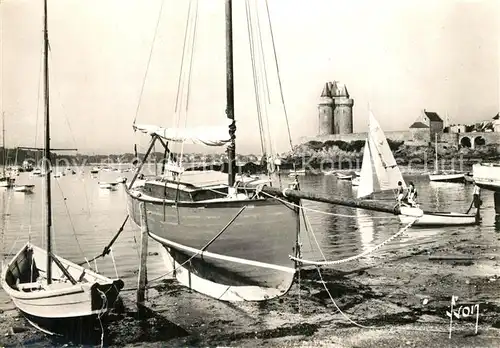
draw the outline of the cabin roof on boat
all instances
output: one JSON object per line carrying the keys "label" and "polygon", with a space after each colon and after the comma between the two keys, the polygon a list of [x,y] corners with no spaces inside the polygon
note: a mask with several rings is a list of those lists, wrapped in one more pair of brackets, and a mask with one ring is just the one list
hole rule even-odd
{"label": "cabin roof on boat", "polygon": [[174,178],[170,175],[165,175],[159,179],[148,181],[150,183],[164,185],[165,181],[174,180],[176,181],[172,183],[178,183],[187,187],[200,188],[210,186],[216,186],[227,185],[228,175],[222,172],[209,170],[207,171],[189,171],[183,172],[180,176],[180,180]]}

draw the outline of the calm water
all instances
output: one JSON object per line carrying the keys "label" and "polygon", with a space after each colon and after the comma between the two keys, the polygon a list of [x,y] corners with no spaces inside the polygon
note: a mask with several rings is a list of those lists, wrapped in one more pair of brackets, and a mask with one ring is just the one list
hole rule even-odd
{"label": "calm water", "polygon": [[[98,181],[110,181],[119,176],[131,177],[133,173],[100,172],[98,176],[92,178],[87,167],[84,174],[69,175],[53,180],[53,219],[56,254],[75,262],[84,262],[84,257],[91,258],[100,253],[116,232],[126,216],[126,195],[121,184],[116,191],[101,190]],[[306,215],[327,259],[334,260],[355,255],[376,245],[398,231],[400,222],[392,215],[313,202],[304,202],[305,207],[345,216],[326,215],[307,210]],[[2,217],[0,254],[10,258],[29,238],[37,245],[44,245],[43,236],[44,227],[43,186],[44,178],[39,177],[31,178],[28,173],[22,173],[17,179],[17,184],[32,183],[36,185],[34,194],[28,195],[3,189],[0,193]],[[425,176],[411,177],[419,190],[419,200],[426,209],[465,212],[469,205],[472,197],[472,185],[429,183]],[[500,222],[495,223],[492,192],[483,191],[483,221],[482,226],[413,230],[385,246],[382,250],[406,248],[440,238],[457,231],[461,233],[500,233]],[[126,289],[136,285],[136,272],[138,268],[139,233],[129,222],[113,247],[117,273],[126,282]],[[351,196],[356,193],[348,181],[337,181],[334,176],[306,176],[299,178],[303,190],[326,192],[343,196]],[[312,236],[302,232],[302,240],[304,257],[317,260],[322,258]],[[152,254],[149,258],[149,279],[164,274],[160,256]],[[111,256],[97,261],[99,271],[108,276],[116,276]],[[8,297],[0,290],[0,308],[12,307]],[[158,251],[158,245],[150,242],[150,252]],[[364,258],[363,262],[369,263],[371,258]]]}

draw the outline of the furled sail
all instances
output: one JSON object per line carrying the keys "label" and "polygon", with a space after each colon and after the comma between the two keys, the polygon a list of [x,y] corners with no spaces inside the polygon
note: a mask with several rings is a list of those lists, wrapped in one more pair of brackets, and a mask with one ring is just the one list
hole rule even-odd
{"label": "furled sail", "polygon": [[358,198],[364,197],[374,192],[384,191],[388,190],[397,189],[399,180],[406,189],[405,182],[382,129],[371,112],[369,113],[369,130],[367,140],[365,144],[360,180],[360,185],[358,189]]}
{"label": "furled sail", "polygon": [[134,125],[134,129],[152,135],[156,135],[166,140],[175,142],[197,144],[208,146],[222,146],[230,141],[229,130],[228,126],[214,126],[191,128],[166,128],[153,125]]}

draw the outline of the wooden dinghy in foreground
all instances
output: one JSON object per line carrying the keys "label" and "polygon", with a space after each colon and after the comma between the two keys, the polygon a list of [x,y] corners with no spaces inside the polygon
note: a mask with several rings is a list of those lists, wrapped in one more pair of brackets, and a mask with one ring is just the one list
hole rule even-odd
{"label": "wooden dinghy in foreground", "polygon": [[401,215],[398,216],[402,224],[407,224],[416,217],[420,217],[414,222],[413,226],[445,226],[468,225],[473,225],[478,223],[475,215],[455,212],[433,212],[423,211],[419,208],[415,207],[400,207]]}
{"label": "wooden dinghy in foreground", "polygon": [[2,286],[18,308],[34,326],[48,333],[54,333],[58,331],[60,325],[68,325],[70,320],[81,319],[90,319],[100,317],[113,307],[120,291],[124,285],[123,281],[118,279],[110,279],[52,254],[52,282],[48,286],[46,276],[46,263],[47,255],[46,251],[29,243],[28,242],[2,270],[2,276],[1,280]]}

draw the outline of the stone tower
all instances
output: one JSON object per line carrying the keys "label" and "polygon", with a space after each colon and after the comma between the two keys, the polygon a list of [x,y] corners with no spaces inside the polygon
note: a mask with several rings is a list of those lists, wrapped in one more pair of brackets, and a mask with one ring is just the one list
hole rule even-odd
{"label": "stone tower", "polygon": [[319,126],[318,135],[328,135],[333,134],[333,100],[331,97],[329,83],[326,83],[320,97],[320,100],[318,105],[319,115]]}
{"label": "stone tower", "polygon": [[354,102],[350,97],[344,84],[336,81],[326,83],[321,94],[320,101],[318,106],[319,114],[319,130],[318,135],[341,134],[349,134],[353,133],[353,115],[352,110]]}
{"label": "stone tower", "polygon": [[352,112],[354,101],[350,98],[345,85],[338,82],[335,83],[336,86],[335,93],[332,92],[332,96],[334,101],[334,134],[353,134],[353,114]]}

